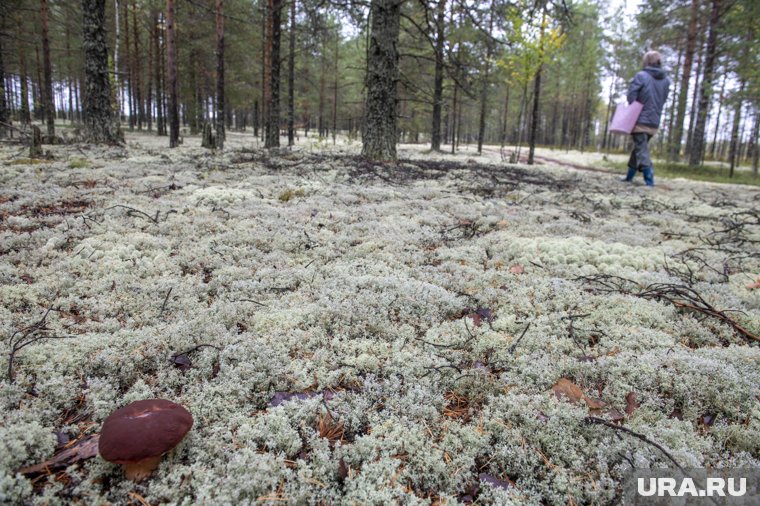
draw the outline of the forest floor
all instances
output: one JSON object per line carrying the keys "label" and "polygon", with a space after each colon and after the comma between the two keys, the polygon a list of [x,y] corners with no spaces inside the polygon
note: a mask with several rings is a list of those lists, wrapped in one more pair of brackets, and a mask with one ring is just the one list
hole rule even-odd
{"label": "forest floor", "polygon": [[[298,150],[274,155],[252,148],[244,136],[233,134],[221,154],[201,149],[197,138],[169,151],[165,139],[129,133],[127,147],[51,146],[52,160],[29,160],[19,147],[0,146],[0,371],[0,504],[250,504],[254,503],[437,504],[615,504],[631,467],[760,467],[760,192],[751,187],[670,180],[653,189],[620,182],[616,174],[573,168],[568,164],[595,167],[594,161],[573,159],[542,166],[504,165],[496,152],[483,157],[432,155],[415,146],[401,146],[399,165],[368,163],[355,156],[359,143],[335,148],[303,140]],[[94,455],[92,439],[109,413],[131,401],[155,397],[178,401],[193,414],[196,425],[147,482],[126,482],[120,468]]]}

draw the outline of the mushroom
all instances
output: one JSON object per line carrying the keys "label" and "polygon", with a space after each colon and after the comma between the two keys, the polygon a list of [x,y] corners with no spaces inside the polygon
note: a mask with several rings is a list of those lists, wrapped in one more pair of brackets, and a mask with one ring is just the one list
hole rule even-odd
{"label": "mushroom", "polygon": [[148,399],[133,402],[115,411],[107,417],[102,427],[99,443],[99,453],[105,460],[123,465],[127,479],[138,482],[150,476],[159,464],[161,456],[171,450],[182,440],[193,424],[193,417],[184,407],[170,401],[161,399]]}

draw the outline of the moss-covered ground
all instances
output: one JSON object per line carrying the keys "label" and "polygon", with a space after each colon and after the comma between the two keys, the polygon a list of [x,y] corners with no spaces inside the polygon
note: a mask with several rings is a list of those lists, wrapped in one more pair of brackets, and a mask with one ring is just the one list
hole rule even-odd
{"label": "moss-covered ground", "polygon": [[[587,423],[589,415],[619,424],[659,444],[683,467],[760,467],[760,352],[751,337],[760,335],[760,193],[754,188],[673,180],[652,190],[606,175],[545,166],[505,166],[499,161],[456,159],[403,148],[399,165],[370,164],[346,153],[325,153],[312,146],[276,155],[246,148],[233,137],[223,154],[186,146],[169,152],[148,137],[131,137],[127,148],[53,146],[53,160],[15,164],[18,151],[5,146],[0,153],[0,411],[0,503],[27,504],[379,504],[616,504],[628,470],[671,464],[656,446],[606,426]],[[162,397],[186,406],[196,419],[193,429],[147,482],[127,482],[120,467],[95,456],[47,473],[23,474],[19,471],[98,431],[107,414],[132,400]],[[12,352],[22,337],[30,344]]]}

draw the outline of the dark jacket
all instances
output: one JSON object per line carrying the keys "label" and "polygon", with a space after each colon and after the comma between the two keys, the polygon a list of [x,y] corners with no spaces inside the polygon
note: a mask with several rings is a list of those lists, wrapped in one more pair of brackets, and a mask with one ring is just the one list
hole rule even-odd
{"label": "dark jacket", "polygon": [[646,67],[636,74],[629,85],[627,96],[628,104],[637,101],[643,104],[643,109],[636,123],[648,126],[658,128],[660,124],[661,114],[669,93],[670,81],[663,70],[657,67]]}

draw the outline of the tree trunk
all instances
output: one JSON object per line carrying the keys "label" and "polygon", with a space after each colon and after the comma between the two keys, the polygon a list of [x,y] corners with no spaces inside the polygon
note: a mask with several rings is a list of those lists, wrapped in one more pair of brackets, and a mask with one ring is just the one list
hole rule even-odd
{"label": "tree trunk", "polygon": [[89,142],[102,143],[119,143],[123,140],[113,113],[109,77],[107,40],[105,28],[105,0],[82,0],[83,24],[82,36],[84,53],[85,85],[83,104],[85,135]]}
{"label": "tree trunk", "polygon": [[706,123],[709,105],[712,93],[713,75],[716,52],[718,23],[720,18],[721,0],[712,0],[712,8],[709,27],[704,74],[700,88],[700,96],[698,113],[689,160],[689,167],[695,167],[700,165],[704,151]]}
{"label": "tree trunk", "polygon": [[176,42],[175,37],[174,14],[174,0],[166,0],[166,22],[167,44],[167,65],[169,92],[169,126],[170,132],[169,139],[170,148],[178,147],[179,143],[179,112],[177,90]]}
{"label": "tree trunk", "polygon": [[114,11],[115,19],[114,28],[115,26],[114,41],[113,66],[114,79],[115,97],[116,107],[115,111],[117,119],[120,119],[122,105],[121,100],[121,87],[119,73],[120,73],[119,62],[119,48],[120,36],[119,13],[119,0],[114,0]]}
{"label": "tree trunk", "polygon": [[434,89],[432,118],[431,137],[431,150],[436,151],[440,151],[441,147],[441,113],[443,101],[443,88],[444,54],[445,32],[445,10],[446,0],[439,0],[438,5],[436,21],[436,39],[435,58]]}
{"label": "tree trunk", "polygon": [[326,92],[326,44],[326,35],[322,34],[322,40],[320,56],[320,76],[319,89],[318,118],[318,135],[320,139],[325,136],[326,127],[325,126],[325,115],[324,110],[326,98],[325,94]]}
{"label": "tree trunk", "polygon": [[754,178],[758,178],[758,171],[760,163],[760,146],[759,142],[760,126],[760,111],[756,111],[755,116],[753,129],[751,138],[750,140],[753,148],[752,151],[752,173]]}
{"label": "tree trunk", "polygon": [[333,93],[332,125],[333,135],[332,133],[333,141],[333,145],[336,145],[337,127],[337,112],[338,90],[338,57],[340,37],[340,33],[338,31],[335,38],[335,51],[334,70]]}
{"label": "tree trunk", "polygon": [[280,51],[281,29],[281,12],[283,5],[283,0],[269,0],[269,29],[270,38],[267,42],[267,46],[270,48],[268,61],[269,69],[269,102],[267,105],[267,116],[265,146],[267,148],[274,148],[279,147],[279,123],[280,117],[279,113],[280,89]]}
{"label": "tree trunk", "polygon": [[295,141],[294,112],[294,90],[295,68],[295,55],[296,33],[295,28],[296,6],[296,0],[291,0],[290,7],[289,49],[288,62],[288,141],[288,146],[293,146]]}
{"label": "tree trunk", "polygon": [[684,60],[677,109],[677,113],[670,150],[671,159],[678,160],[680,156],[680,150],[683,137],[683,129],[684,125],[687,101],[689,92],[689,85],[697,37],[697,23],[699,7],[699,0],[691,0],[690,17],[687,34],[687,42],[684,56]]}
{"label": "tree trunk", "polygon": [[28,88],[28,81],[25,54],[23,48],[19,47],[18,53],[20,69],[20,87],[21,95],[20,118],[21,123],[26,124],[30,123],[29,95]]}
{"label": "tree trunk", "polygon": [[375,160],[396,160],[397,124],[396,109],[397,105],[398,53],[397,49],[400,29],[400,2],[396,0],[371,0],[370,42],[368,60],[366,113],[366,124],[363,140],[362,156]]}
{"label": "tree trunk", "polygon": [[223,0],[216,0],[216,26],[217,48],[217,71],[216,94],[216,122],[215,126],[216,132],[216,136],[215,143],[217,148],[223,148],[225,137],[225,102],[224,75],[225,71],[224,66],[224,51],[225,47],[224,34],[224,23]]}
{"label": "tree trunk", "polygon": [[5,124],[9,123],[9,116],[5,96],[5,70],[3,56],[3,52],[2,35],[0,35],[0,138],[4,138],[6,135],[6,129]]}
{"label": "tree trunk", "polygon": [[52,143],[55,133],[55,110],[53,94],[52,71],[49,37],[49,27],[48,0],[40,0],[40,11],[42,35],[43,63],[44,79],[45,79],[44,86],[43,102],[44,102],[45,117],[47,125],[47,134]]}
{"label": "tree trunk", "polygon": [[743,105],[743,95],[745,87],[745,83],[742,79],[740,82],[740,87],[735,108],[731,136],[729,158],[730,164],[729,177],[733,177],[737,161],[737,154],[739,150],[739,129],[741,121],[741,113]]}
{"label": "tree trunk", "polygon": [[718,108],[716,116],[715,126],[714,130],[712,143],[710,147],[710,157],[714,160],[716,156],[716,152],[718,144],[718,135],[720,128],[722,113],[725,97],[725,88],[728,75],[724,74],[722,81],[718,102]]}
{"label": "tree trunk", "polygon": [[134,51],[133,56],[134,60],[135,100],[137,119],[137,124],[138,130],[142,130],[145,119],[145,112],[141,82],[141,67],[140,63],[141,59],[139,49],[139,38],[138,25],[136,16],[137,6],[135,1],[133,1],[132,8],[132,17],[133,39]]}

